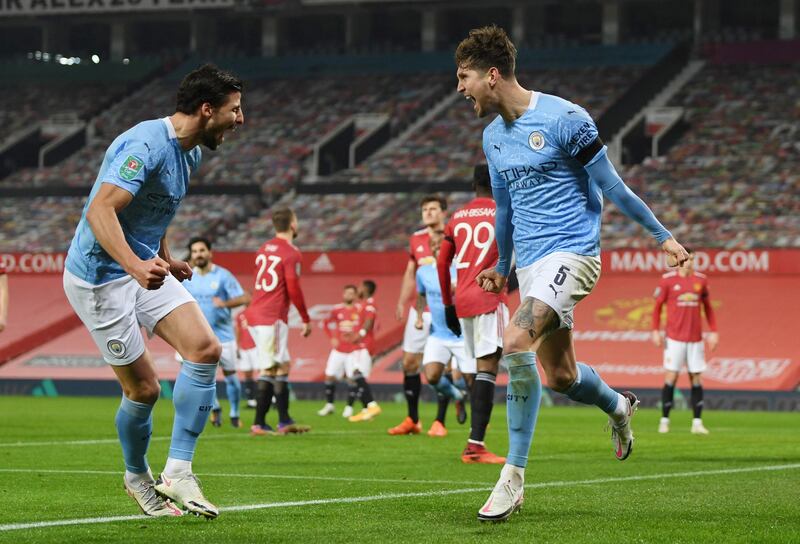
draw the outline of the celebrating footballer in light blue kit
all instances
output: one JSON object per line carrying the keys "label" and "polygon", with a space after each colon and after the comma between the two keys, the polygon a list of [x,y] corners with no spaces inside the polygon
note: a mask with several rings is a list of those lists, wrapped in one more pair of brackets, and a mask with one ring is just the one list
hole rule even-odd
{"label": "celebrating footballer in light blue kit", "polygon": [[[171,256],[165,233],[187,191],[190,174],[198,169],[201,157],[200,144],[214,150],[224,139],[225,134],[243,123],[240,80],[211,65],[204,65],[186,76],[178,89],[176,112],[169,117],[142,122],[117,137],[108,148],[68,252],[63,279],[66,296],[114,372],[124,393],[115,421],[125,463],[124,488],[145,514],[152,516],[180,516],[183,509],[213,519],[219,510],[205,498],[192,471],[192,461],[198,438],[206,424],[215,394],[215,374],[221,351],[220,344],[191,295],[180,282],[193,276],[190,265]],[[146,457],[152,430],[152,411],[161,391],[153,358],[145,345],[140,328],[144,327],[149,335],[157,334],[185,357],[173,389],[175,415],[167,464],[156,482]]]}
{"label": "celebrating footballer in light blue kit", "polygon": [[86,217],[89,207],[103,184],[114,184],[133,195],[133,199],[118,215],[125,239],[138,258],[146,260],[157,256],[165,232],[187,191],[190,174],[200,168],[201,150],[197,146],[185,153],[181,148],[169,117],[140,123],[117,137],[108,148],[67,254],[65,268],[73,275],[92,285],[101,285],[128,275],[119,263],[106,252],[96,238]]}
{"label": "celebrating footballer in light blue kit", "polygon": [[603,196],[607,196],[620,210],[646,228],[667,253],[671,265],[679,264],[689,256],[655,217],[647,206],[624,184],[611,163],[593,120],[583,108],[558,97],[521,88],[515,76],[516,49],[504,31],[494,25],[472,30],[456,51],[458,91],[474,104],[476,115],[499,114],[484,130],[483,147],[487,160],[497,209],[495,223],[499,259],[495,268],[482,271],[476,279],[486,291],[499,292],[504,286],[510,270],[512,252],[516,252],[521,304],[504,333],[504,361],[509,371],[507,410],[509,434],[509,454],[496,487],[477,515],[482,522],[506,519],[524,502],[524,472],[538,414],[542,386],[536,364],[537,358],[546,372],[549,387],[580,403],[597,405],[608,415],[616,459],[625,460],[631,453],[634,439],[630,421],[639,402],[633,392],[618,393],[609,387],[591,367],[575,360],[572,332],[574,306],[592,291],[600,275],[599,242]]}
{"label": "celebrating footballer in light blue kit", "polygon": [[[251,297],[244,292],[238,281],[227,269],[212,263],[211,241],[202,237],[197,237],[190,240],[188,246],[191,262],[194,267],[192,278],[184,284],[187,289],[197,302],[204,316],[221,344],[222,350],[220,362],[224,377],[227,397],[230,403],[230,412],[231,424],[237,428],[241,427],[239,404],[241,396],[241,385],[236,372],[236,344],[231,309],[249,303]],[[221,409],[215,395],[212,413],[212,424],[217,427],[221,426]]]}

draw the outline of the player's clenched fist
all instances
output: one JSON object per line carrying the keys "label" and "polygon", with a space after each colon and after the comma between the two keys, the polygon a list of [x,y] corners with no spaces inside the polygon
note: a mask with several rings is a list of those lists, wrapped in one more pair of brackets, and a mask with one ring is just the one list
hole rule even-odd
{"label": "player's clenched fist", "polygon": [[187,262],[180,260],[175,259],[171,259],[169,263],[169,270],[174,277],[180,281],[191,279],[193,273],[193,269]]}
{"label": "player's clenched fist", "polygon": [[504,286],[507,280],[507,277],[500,274],[493,268],[480,272],[476,278],[476,280],[479,286],[486,291],[494,293],[500,293]]}
{"label": "player's clenched fist", "polygon": [[163,284],[170,270],[169,263],[160,257],[155,257],[148,260],[136,262],[128,272],[141,286],[149,290],[159,289]]}
{"label": "player's clenched fist", "polygon": [[663,250],[667,255],[667,263],[669,267],[674,267],[684,265],[682,264],[688,260],[689,255],[685,248],[673,238],[669,238],[662,243],[661,246]]}

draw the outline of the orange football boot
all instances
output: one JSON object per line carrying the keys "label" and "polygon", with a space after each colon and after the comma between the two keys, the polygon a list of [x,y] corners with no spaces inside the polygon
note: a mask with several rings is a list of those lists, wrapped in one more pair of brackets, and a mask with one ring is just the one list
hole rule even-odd
{"label": "orange football boot", "polygon": [[489,451],[484,445],[469,443],[461,455],[462,462],[468,464],[505,464],[506,458],[497,455]]}
{"label": "orange football boot", "polygon": [[411,418],[407,416],[400,424],[392,428],[388,429],[388,434],[393,435],[401,435],[418,434],[422,432],[422,426],[421,421],[414,423]]}
{"label": "orange football boot", "polygon": [[428,436],[435,437],[443,437],[447,436],[448,432],[445,426],[439,421],[435,420],[428,432]]}

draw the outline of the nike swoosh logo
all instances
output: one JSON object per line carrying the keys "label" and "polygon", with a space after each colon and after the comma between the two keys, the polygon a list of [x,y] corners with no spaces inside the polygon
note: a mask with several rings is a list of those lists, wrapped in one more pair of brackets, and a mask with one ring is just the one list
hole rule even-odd
{"label": "nike swoosh logo", "polygon": [[167,487],[171,487],[171,483],[173,483],[169,479],[163,476],[162,475],[163,481]]}
{"label": "nike swoosh logo", "polygon": [[482,512],[486,513],[490,512],[491,506],[493,502],[493,497],[485,506],[482,511]]}

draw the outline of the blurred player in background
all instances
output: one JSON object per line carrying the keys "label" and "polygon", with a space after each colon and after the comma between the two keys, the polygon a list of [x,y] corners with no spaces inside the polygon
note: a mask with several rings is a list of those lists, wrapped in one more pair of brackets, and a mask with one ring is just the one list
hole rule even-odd
{"label": "blurred player in background", "polygon": [[[426,342],[422,361],[427,381],[437,393],[438,399],[437,415],[428,432],[429,436],[445,437],[448,433],[445,424],[446,411],[450,400],[457,402],[458,421],[463,424],[466,419],[463,403],[464,394],[453,382],[451,375],[445,375],[445,367],[453,360],[458,370],[468,379],[475,376],[475,359],[467,357],[464,350],[464,342],[462,337],[450,330],[446,322],[445,309],[442,300],[442,289],[452,289],[450,283],[440,288],[436,262],[419,266],[416,273],[417,299],[415,306],[417,315],[415,325],[419,331],[424,327],[422,312],[427,305],[431,313],[430,333]],[[435,260],[437,256],[444,236],[443,232],[437,231],[430,236],[430,247]]]}
{"label": "blurred player in background", "polygon": [[[499,361],[502,354],[502,335],[508,320],[507,296],[505,288],[498,293],[485,292],[476,281],[477,275],[486,268],[496,266],[498,258],[494,224],[496,209],[491,190],[491,182],[487,165],[481,164],[474,168],[473,187],[477,197],[453,214],[445,229],[445,235],[438,257],[438,273],[447,325],[453,333],[463,336],[466,356],[476,360],[476,374],[471,383],[471,428],[467,445],[462,454],[462,461],[466,463],[502,464],[506,460],[486,449],[484,441],[487,426],[491,417]],[[455,306],[448,287],[451,283],[450,267],[454,259],[458,278],[456,283]]]}
{"label": "blurred player in background", "polygon": [[8,275],[4,264],[0,261],[0,333],[6,328],[7,324],[9,299]]}
{"label": "blurred player in background", "polygon": [[504,360],[509,372],[507,403],[510,446],[506,464],[492,493],[478,514],[479,521],[505,520],[523,504],[524,475],[541,397],[541,383],[536,365],[537,358],[544,369],[550,388],[579,403],[596,405],[608,415],[616,459],[625,460],[632,452],[633,438],[630,422],[639,400],[630,392],[619,393],[610,388],[591,367],[576,361],[572,333],[574,305],[592,291],[600,274],[599,237],[604,194],[624,213],[645,227],[668,255],[673,266],[687,260],[686,251],[658,221],[650,210],[623,182],[612,165],[592,119],[583,108],[555,96],[521,88],[515,77],[516,49],[503,30],[493,25],[473,30],[458,46],[455,56],[459,92],[471,102],[478,118],[494,113],[498,116],[484,129],[483,142],[496,203],[497,266],[481,272],[476,279],[486,291],[501,293],[509,275],[512,253],[516,252],[521,304],[503,334]]}
{"label": "blurred player in background", "polygon": [[285,206],[274,210],[272,214],[272,222],[276,232],[274,237],[261,246],[255,258],[255,283],[253,300],[245,313],[249,331],[255,343],[259,366],[262,370],[257,383],[257,403],[254,423],[251,427],[251,435],[273,435],[273,429],[266,422],[265,418],[274,396],[279,414],[278,432],[282,434],[308,431],[309,427],[296,424],[289,414],[289,397],[288,376],[290,368],[290,357],[288,349],[288,317],[290,303],[295,306],[303,322],[302,335],[306,338],[311,332],[311,325],[300,283],[302,257],[298,248],[292,243],[298,232],[298,220],[293,211]]}
{"label": "blurred player in background", "polygon": [[361,325],[359,329],[358,334],[362,339],[371,357],[375,356],[375,335],[377,316],[377,309],[374,297],[376,290],[376,283],[372,280],[367,279],[363,280],[358,290],[358,295],[359,299],[357,305],[361,312]]}
{"label": "blurred player in background", "polygon": [[[322,416],[328,415],[334,411],[335,381],[346,377],[354,394],[350,397],[342,415],[352,422],[366,421],[380,414],[381,410],[372,395],[367,379],[371,370],[371,357],[360,334],[363,314],[361,309],[357,304],[358,288],[354,285],[345,285],[343,293],[343,303],[334,307],[325,323],[325,330],[331,340],[332,348],[325,371],[325,385],[326,405],[317,413]],[[364,408],[361,413],[354,415],[352,405],[356,397],[362,401]]]}
{"label": "blurred player in background", "polygon": [[667,304],[666,334],[664,352],[665,384],[662,391],[662,417],[660,421],[658,431],[663,434],[669,432],[669,415],[673,404],[675,385],[681,369],[686,365],[691,381],[691,403],[693,410],[693,419],[691,429],[692,434],[709,434],[702,421],[703,399],[703,389],[700,377],[706,368],[702,330],[701,303],[711,332],[707,336],[709,349],[713,352],[719,341],[714,313],[709,294],[707,276],[694,270],[694,251],[686,247],[689,257],[677,271],[671,271],[663,275],[655,292],[652,340],[658,348],[662,346],[661,327],[661,313],[663,305]]}
{"label": "blurred player in background", "polygon": [[[430,325],[430,312],[424,311],[422,316],[423,328],[418,330],[415,326],[417,320],[417,311],[413,306],[409,311],[403,338],[403,365],[404,379],[403,388],[407,403],[408,415],[400,424],[387,430],[390,435],[418,434],[423,430],[419,419],[418,408],[421,388],[420,365]],[[446,199],[439,195],[426,195],[421,202],[421,212],[424,228],[417,231],[409,238],[409,259],[403,278],[395,313],[396,320],[402,321],[406,306],[414,291],[416,269],[423,264],[434,262],[429,243],[430,236],[435,232],[443,230],[447,205]]]}
{"label": "blurred player in background", "polygon": [[234,329],[236,337],[237,355],[237,367],[240,373],[240,377],[244,382],[243,391],[246,398],[246,404],[248,408],[256,408],[255,390],[256,390],[254,377],[255,371],[260,370],[256,353],[255,344],[249,332],[245,312],[243,311],[237,314],[234,320]]}
{"label": "blurred player in background", "polygon": [[[232,425],[237,428],[242,427],[239,411],[239,405],[241,394],[241,385],[237,375],[236,344],[231,309],[250,303],[250,295],[244,291],[239,283],[230,271],[212,262],[211,241],[203,237],[196,237],[191,239],[188,245],[190,262],[193,267],[193,276],[183,284],[199,305],[202,312],[221,344],[222,350],[220,361],[220,366],[223,372],[227,397],[230,404],[229,414]],[[213,426],[221,426],[221,409],[215,396],[211,419]]]}
{"label": "blurred player in background", "polygon": [[[225,133],[244,123],[241,103],[242,81],[211,65],[204,65],[185,76],[178,89],[176,113],[169,117],[142,122],[117,137],[108,148],[69,249],[63,278],[65,293],[122,386],[123,398],[115,420],[126,466],[124,488],[147,516],[173,516],[182,514],[165,496],[194,513],[213,519],[219,510],[205,498],[192,471],[192,461],[198,438],[205,426],[215,395],[215,376],[222,348],[197,304],[180,281],[191,278],[192,268],[185,262],[172,258],[166,242],[166,230],[186,193],[190,174],[200,168],[201,144],[213,150],[223,142]],[[161,391],[152,355],[145,347],[140,327],[158,335],[185,357],[173,389],[175,416],[167,464],[158,481],[154,481],[146,455],[152,430],[152,411]]]}

